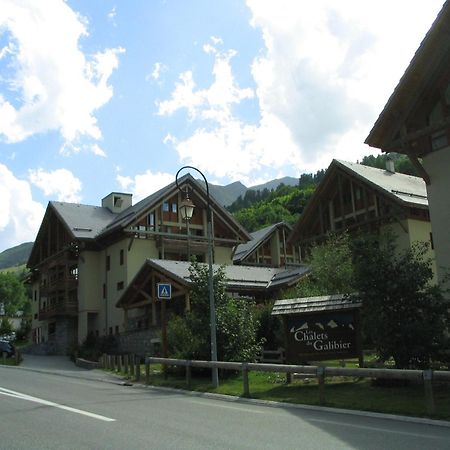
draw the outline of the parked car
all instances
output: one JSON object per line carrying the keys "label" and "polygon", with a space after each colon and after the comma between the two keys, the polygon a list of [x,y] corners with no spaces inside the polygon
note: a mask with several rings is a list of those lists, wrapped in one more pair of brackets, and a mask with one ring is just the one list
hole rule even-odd
{"label": "parked car", "polygon": [[4,352],[5,353],[7,354],[7,357],[13,357],[15,354],[15,346],[11,343],[7,341],[0,341],[0,356],[2,356]]}

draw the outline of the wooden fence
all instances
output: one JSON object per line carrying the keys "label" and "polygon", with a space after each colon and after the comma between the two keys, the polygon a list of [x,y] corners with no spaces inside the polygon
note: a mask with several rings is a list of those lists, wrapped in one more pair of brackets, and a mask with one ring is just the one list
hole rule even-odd
{"label": "wooden fence", "polygon": [[[319,399],[320,404],[325,404],[325,377],[341,376],[345,377],[408,380],[423,384],[425,397],[426,409],[429,414],[434,414],[436,410],[433,392],[433,382],[450,382],[450,371],[417,370],[395,369],[328,367],[295,365],[237,362],[187,360],[152,357],[145,357],[145,384],[151,384],[151,365],[160,364],[168,366],[186,367],[186,384],[189,388],[191,381],[191,368],[204,368],[211,369],[215,367],[219,369],[237,371],[242,372],[244,397],[250,397],[249,371],[284,373],[289,374],[297,373],[310,376],[318,379]],[[141,375],[141,358],[130,355],[118,356],[104,355],[101,359],[101,366],[108,369],[123,371],[139,382]]]}

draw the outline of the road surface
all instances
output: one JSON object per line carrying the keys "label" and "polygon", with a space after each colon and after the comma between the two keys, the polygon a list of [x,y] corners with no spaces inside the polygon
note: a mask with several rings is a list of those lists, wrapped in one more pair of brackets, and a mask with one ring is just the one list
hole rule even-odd
{"label": "road surface", "polygon": [[104,376],[98,372],[92,372],[89,380],[80,372],[66,372],[67,376],[0,366],[0,449],[197,449],[321,449],[414,449],[427,450],[450,449],[450,428],[392,420],[282,407],[273,407],[237,401],[227,401],[134,386],[128,387],[111,382],[97,381]]}

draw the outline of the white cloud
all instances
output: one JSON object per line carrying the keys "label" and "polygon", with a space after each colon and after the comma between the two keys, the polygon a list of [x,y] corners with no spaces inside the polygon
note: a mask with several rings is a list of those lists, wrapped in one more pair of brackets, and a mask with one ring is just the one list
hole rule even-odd
{"label": "white cloud", "polygon": [[13,95],[14,101],[4,96],[0,96],[0,135],[8,142],[19,142],[35,134],[55,130],[59,131],[67,143],[73,143],[81,137],[97,140],[102,136],[94,113],[108,102],[113,94],[112,86],[108,84],[109,77],[118,66],[118,55],[125,50],[121,48],[107,49],[88,57],[80,50],[79,39],[88,35],[85,21],[62,0],[25,0],[19,3],[12,0],[1,0],[0,27],[9,41],[8,67],[15,70],[8,75],[9,83],[9,94]]}
{"label": "white cloud", "polygon": [[66,169],[58,169],[48,172],[41,168],[34,170],[29,170],[29,178],[30,182],[42,190],[46,196],[52,196],[56,195],[58,201],[62,201],[75,203],[79,203],[81,199],[80,193],[82,186],[81,182],[78,178],[74,176],[72,172]]}
{"label": "white cloud", "polygon": [[145,80],[148,81],[152,79],[156,81],[156,80],[160,79],[162,73],[167,70],[167,66],[160,62],[156,62],[153,67],[152,72],[146,76]]}
{"label": "white cloud", "polygon": [[7,166],[0,164],[0,197],[2,200],[0,203],[0,251],[27,241],[34,241],[45,211],[43,206],[32,199],[30,184],[26,181],[17,179]]}
{"label": "white cloud", "polygon": [[95,143],[91,145],[91,149],[92,153],[98,156],[105,157],[107,156],[106,153],[98,144]]}
{"label": "white cloud", "polygon": [[114,25],[112,26],[117,26],[115,19],[117,14],[116,7],[115,5],[107,15],[108,20]]}
{"label": "white cloud", "polygon": [[133,192],[133,204],[171,183],[175,181],[174,174],[172,173],[156,172],[154,173],[150,170],[148,170],[142,174],[138,174],[133,177],[127,176],[117,175],[116,178],[122,190]]}
{"label": "white cloud", "polygon": [[354,160],[372,151],[362,144],[372,126],[433,20],[442,4],[441,0],[426,2],[393,1],[325,0],[315,2],[282,0],[276,3],[266,0],[246,0],[251,11],[253,27],[261,29],[266,48],[262,56],[255,59],[252,70],[257,87],[261,110],[274,115],[290,129],[304,164],[320,168],[319,164],[328,165],[333,156]]}
{"label": "white cloud", "polygon": [[[213,83],[207,88],[197,85],[192,70],[181,73],[170,97],[157,103],[159,114],[169,116],[178,111],[186,111],[193,131],[182,137],[173,132],[164,138],[164,143],[175,148],[182,162],[198,166],[215,176],[252,183],[262,173],[271,174],[283,171],[296,175],[327,167],[333,158],[356,160],[373,151],[362,143],[440,8],[441,0],[422,2],[397,1],[323,0],[316,2],[301,0],[246,0],[252,16],[251,23],[263,35],[264,47],[249,67],[257,90],[239,88],[234,78],[231,62],[237,52],[218,50],[224,42],[214,37],[203,46],[203,51],[214,58]],[[259,118],[250,123],[239,110],[241,102],[255,97],[259,108]]]}

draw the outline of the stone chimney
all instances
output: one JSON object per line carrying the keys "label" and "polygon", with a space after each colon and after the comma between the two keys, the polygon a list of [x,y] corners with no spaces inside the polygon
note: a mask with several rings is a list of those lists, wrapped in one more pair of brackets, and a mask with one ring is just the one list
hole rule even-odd
{"label": "stone chimney", "polygon": [[119,213],[132,206],[132,194],[112,192],[108,195],[102,199],[102,207],[107,207],[111,212],[115,213]]}
{"label": "stone chimney", "polygon": [[386,171],[394,174],[395,172],[395,165],[393,160],[388,156],[386,160]]}

